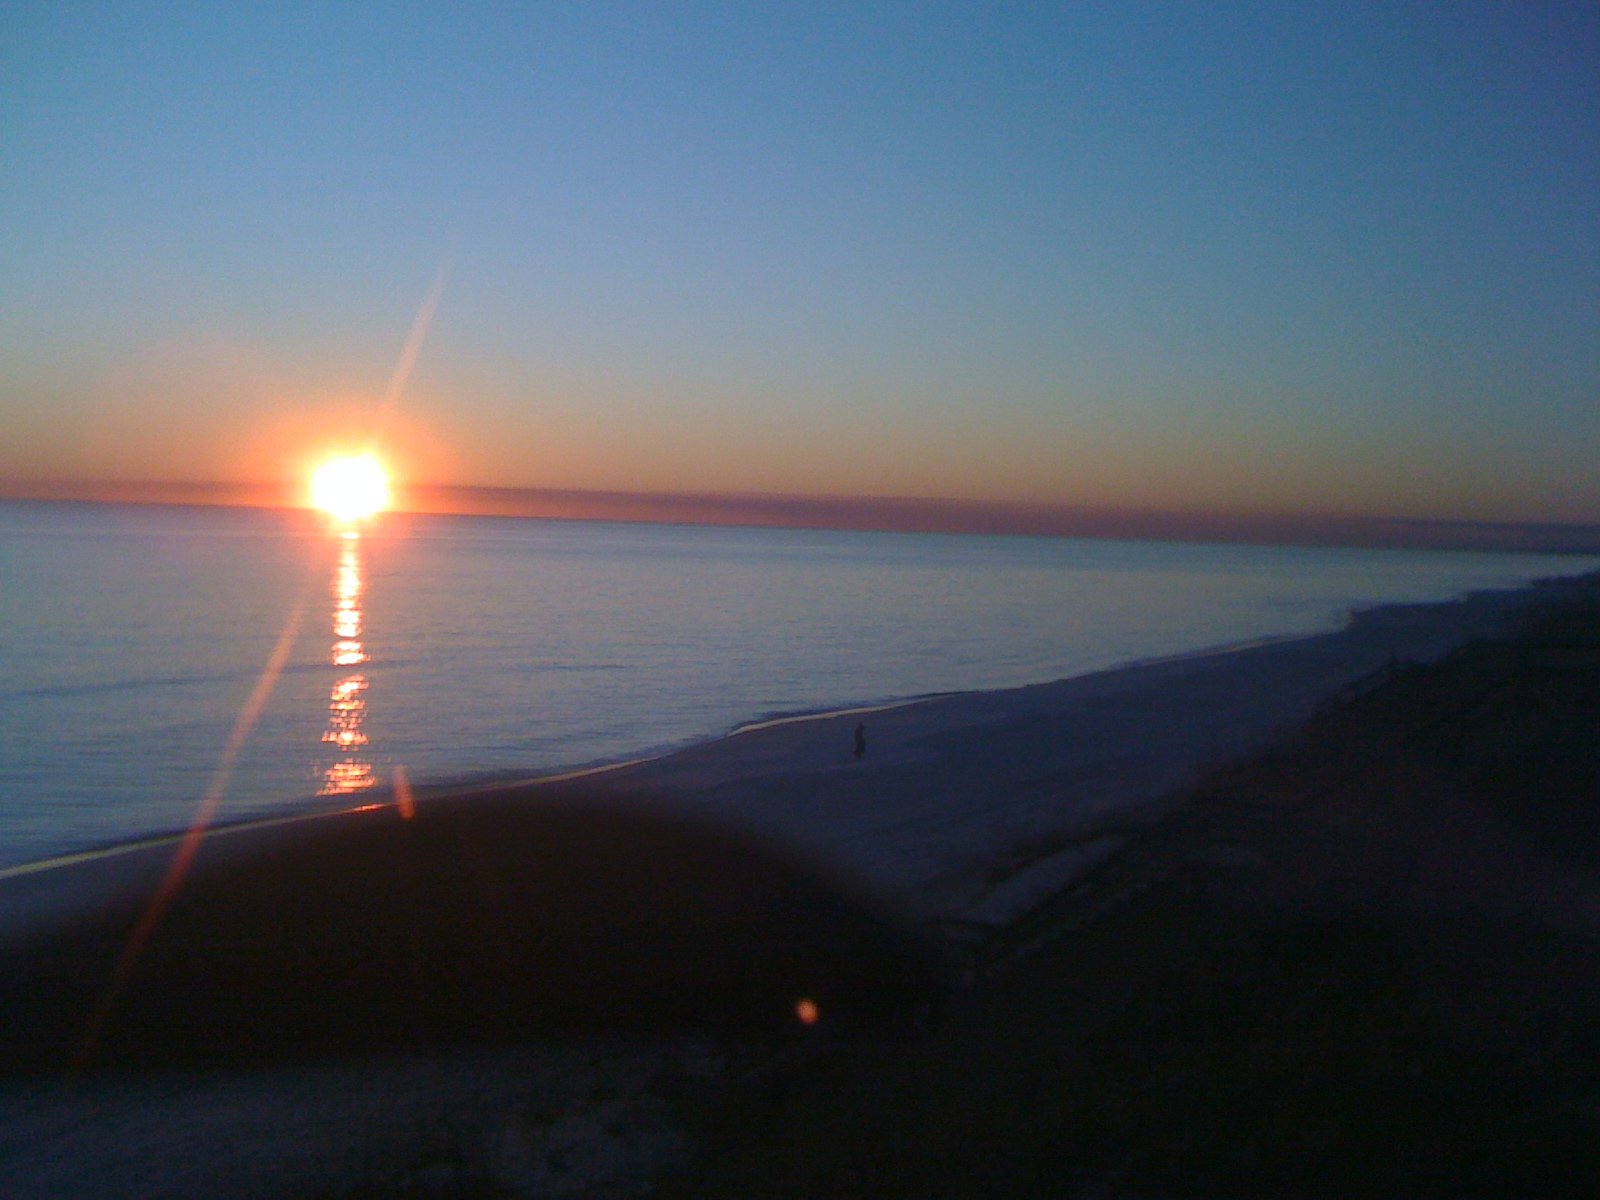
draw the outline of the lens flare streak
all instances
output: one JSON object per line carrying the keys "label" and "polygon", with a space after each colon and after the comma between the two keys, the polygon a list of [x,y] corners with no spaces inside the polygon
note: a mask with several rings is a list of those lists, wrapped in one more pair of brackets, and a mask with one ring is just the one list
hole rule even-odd
{"label": "lens flare streak", "polygon": [[303,592],[296,602],[255,685],[235,721],[209,785],[186,832],[179,841],[164,876],[125,942],[101,1001],[86,1026],[72,1059],[73,1074],[85,1067],[93,1057],[114,1008],[162,918],[177,895],[219,807],[241,751],[261,715],[291,654],[306,606]]}

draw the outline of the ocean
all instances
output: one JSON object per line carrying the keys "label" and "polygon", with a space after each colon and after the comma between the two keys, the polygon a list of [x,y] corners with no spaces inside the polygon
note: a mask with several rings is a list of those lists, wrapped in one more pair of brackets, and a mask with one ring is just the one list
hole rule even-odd
{"label": "ocean", "polygon": [[1333,629],[1360,606],[1435,600],[1596,568],[1593,558],[623,524],[388,514],[354,537],[307,512],[0,501],[0,867],[186,827],[208,795],[221,822],[327,805],[348,807],[384,790],[402,768],[412,783],[541,773],[658,753],[767,718],[964,690],[1009,687],[1251,640]]}

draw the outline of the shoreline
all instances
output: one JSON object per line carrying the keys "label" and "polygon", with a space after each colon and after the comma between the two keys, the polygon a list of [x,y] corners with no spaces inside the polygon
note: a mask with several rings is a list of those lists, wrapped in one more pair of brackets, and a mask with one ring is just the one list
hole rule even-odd
{"label": "shoreline", "polygon": [[[997,696],[1024,689],[1068,684],[1102,675],[1196,659],[1207,659],[1261,646],[1321,636],[1333,631],[1268,635],[1170,654],[1134,659],[1074,675],[999,687],[933,692],[841,706],[785,711],[755,716],[720,731],[614,758],[556,765],[533,773],[512,767],[488,773],[459,775],[410,785],[429,797],[458,796],[513,786],[526,787],[551,786],[641,767],[743,736],[777,728],[884,712],[960,697]],[[203,836],[225,836],[304,821],[315,821],[397,804],[393,783],[375,787],[364,802],[342,806],[331,800],[309,797],[285,802],[285,812],[241,816],[212,822]],[[178,843],[189,834],[188,827],[170,827],[0,866],[0,886],[9,879]],[[1347,620],[1354,620],[1363,610],[1352,610]]]}
{"label": "shoreline", "polygon": [[[864,715],[964,696],[1012,692],[1028,688],[1066,684],[1111,673],[1247,651],[1261,646],[1340,633],[1392,608],[1422,608],[1471,602],[1475,589],[1445,599],[1402,603],[1358,601],[1328,614],[1320,625],[1283,632],[1251,635],[1169,653],[1139,656],[1095,666],[1069,675],[961,689],[859,698],[807,708],[759,710],[725,724],[592,758],[574,758],[529,768],[513,761],[487,770],[453,767],[440,774],[425,773],[419,781],[413,764],[408,764],[413,782],[431,794],[509,784],[597,776],[697,750],[703,746],[775,727],[822,721],[849,714]],[[19,837],[18,857],[0,856],[0,881],[86,858],[122,855],[141,845],[186,835],[188,812],[172,804],[174,789],[164,788],[163,823],[86,834],[83,840],[52,835],[48,821],[32,821],[37,833]],[[218,831],[271,825],[283,819],[315,819],[372,802],[393,803],[393,783],[386,783],[368,793],[337,797],[314,796],[306,792],[274,798],[236,794],[223,806],[228,812],[210,827]],[[1518,593],[1581,576],[1542,576],[1502,590]],[[108,810],[119,807],[115,792],[96,798]],[[1074,656],[1093,661],[1093,654]]]}
{"label": "shoreline", "polygon": [[[1201,770],[1259,747],[1389,661],[1433,661],[1468,639],[1492,632],[1511,615],[1600,582],[1600,572],[1533,580],[1524,588],[1477,590],[1447,601],[1354,608],[1336,630],[1269,636],[1140,660],[1047,682],[923,696],[755,718],[719,735],[649,754],[538,773],[510,772],[416,785],[420,803],[433,804],[513,788],[556,790],[593,781],[627,795],[646,796],[792,847],[878,890],[922,919],[1006,921],[1070,878],[1046,869],[1035,889],[1014,882],[1057,852],[1070,855],[1154,814],[1142,810],[1185,785]],[[0,942],[29,926],[159,875],[150,862],[188,837],[188,830],[168,830],[0,868]],[[388,786],[353,804],[246,817],[209,826],[202,841],[248,842],[287,829],[332,824],[397,804]],[[968,788],[1040,791],[997,827],[950,807],[956,779]],[[1204,725],[1191,737],[1173,736],[1171,696],[1200,688],[1206,697],[1183,708],[1183,720]],[[963,756],[986,756],[985,729],[1005,741],[1013,758],[976,773]],[[868,715],[869,754],[858,763],[848,753],[849,725]],[[1139,766],[1116,762],[1162,723],[1167,727]],[[858,811],[891,813],[909,836],[862,825]],[[807,796],[833,787],[860,801],[855,815],[847,799],[833,798],[820,810]],[[1000,732],[1020,722],[1052,727],[1019,739]],[[1003,885],[1014,899],[999,905],[986,894]],[[919,791],[942,796],[934,811]]]}
{"label": "shoreline", "polygon": [[[986,923],[1003,923],[1042,897],[1039,889],[1016,888],[1012,878],[1060,852],[1073,856],[1113,832],[1137,827],[1161,814],[1153,808],[1211,767],[1254,752],[1315,714],[1321,706],[1395,662],[1432,662],[1473,638],[1493,634],[1517,614],[1600,583],[1600,573],[1535,580],[1525,588],[1475,591],[1455,599],[1421,604],[1382,604],[1353,611],[1342,627],[1319,633],[1268,637],[1138,661],[1053,681],[985,691],[953,692],[875,707],[880,719],[867,723],[870,752],[857,764],[846,753],[856,708],[779,718],[642,762],[608,768],[613,783],[692,797],[692,808],[803,849],[876,885],[920,919],[966,919],[983,907]],[[1021,789],[1037,793],[1012,808],[1012,829],[975,828],[954,794],[963,788],[1013,796]],[[1012,904],[997,910],[987,894],[1003,884],[1013,892]],[[859,815],[886,811],[907,837]],[[928,835],[943,820],[947,833]]]}

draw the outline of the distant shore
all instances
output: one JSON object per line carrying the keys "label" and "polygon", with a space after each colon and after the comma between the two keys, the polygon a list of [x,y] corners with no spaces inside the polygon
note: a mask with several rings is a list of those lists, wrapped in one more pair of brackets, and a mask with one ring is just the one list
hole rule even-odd
{"label": "distant shore", "polygon": [[[399,516],[424,515],[885,532],[1026,536],[1450,550],[1600,555],[1600,526],[1580,522],[1459,520],[1352,514],[1275,514],[1097,507],[1064,504],[988,502],[921,497],[692,493],[655,493],[443,485],[410,487],[400,499]],[[255,483],[47,480],[0,481],[0,502],[132,504],[298,510],[306,505],[301,485]]]}

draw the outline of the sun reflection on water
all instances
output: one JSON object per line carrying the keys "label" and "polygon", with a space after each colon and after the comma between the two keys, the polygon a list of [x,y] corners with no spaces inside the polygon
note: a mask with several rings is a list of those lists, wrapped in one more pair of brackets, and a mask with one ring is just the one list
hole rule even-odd
{"label": "sun reflection on water", "polygon": [[[339,757],[324,770],[319,795],[340,795],[371,789],[376,782],[372,763],[363,750],[369,740],[363,729],[368,681],[365,674],[358,672],[345,675],[334,684],[329,697],[329,723],[321,739],[335,748]],[[359,536],[347,531],[341,540],[341,554],[334,573],[332,631],[335,639],[329,655],[332,665],[344,668],[358,666],[369,661],[363,642],[363,580]]]}

